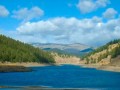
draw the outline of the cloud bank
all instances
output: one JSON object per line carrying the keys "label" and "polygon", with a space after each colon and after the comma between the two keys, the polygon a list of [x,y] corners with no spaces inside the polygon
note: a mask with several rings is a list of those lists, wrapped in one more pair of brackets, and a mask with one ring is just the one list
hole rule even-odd
{"label": "cloud bank", "polygon": [[[102,19],[103,18],[95,17],[88,19],[89,18],[83,19],[78,19],[73,17],[69,18],[62,17],[58,17],[56,18],[49,19],[47,20],[43,20],[36,22],[27,22],[17,28],[17,31],[22,35],[29,36],[27,37],[32,37],[33,40],[38,40],[39,37],[39,42],[48,43],[50,41],[52,43],[82,43],[90,45],[101,45],[109,41],[120,37],[119,32],[120,34],[120,18],[116,19],[112,19],[106,22],[103,22]],[[28,42],[30,42],[29,40]]]}

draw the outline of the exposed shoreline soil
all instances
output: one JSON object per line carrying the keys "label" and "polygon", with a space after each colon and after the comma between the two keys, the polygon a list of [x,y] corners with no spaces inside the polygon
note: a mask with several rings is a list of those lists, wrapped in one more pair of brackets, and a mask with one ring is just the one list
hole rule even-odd
{"label": "exposed shoreline soil", "polygon": [[28,72],[32,71],[32,69],[27,67],[22,66],[10,65],[0,65],[0,72],[4,72],[2,73],[9,72]]}
{"label": "exposed shoreline soil", "polygon": [[79,62],[75,63],[71,62],[73,63],[65,63],[63,62],[62,64],[62,62],[54,64],[48,64],[34,63],[9,63],[11,62],[4,63],[0,63],[0,72],[22,72],[33,71],[29,68],[31,67],[44,66],[56,65],[57,66],[64,64],[78,65],[79,66],[89,68],[95,68],[99,70],[102,70],[116,72],[120,72],[120,66],[106,65],[91,64],[83,64],[85,63],[81,61],[78,63]]}
{"label": "exposed shoreline soil", "polygon": [[88,68],[94,68],[98,70],[110,71],[115,72],[120,72],[120,67],[118,66],[106,65],[101,65],[89,64],[81,64],[80,66]]}

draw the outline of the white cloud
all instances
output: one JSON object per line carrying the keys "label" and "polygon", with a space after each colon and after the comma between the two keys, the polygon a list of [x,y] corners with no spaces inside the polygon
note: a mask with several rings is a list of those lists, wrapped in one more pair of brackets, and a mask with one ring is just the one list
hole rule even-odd
{"label": "white cloud", "polygon": [[103,17],[108,19],[112,19],[115,18],[116,14],[118,13],[115,9],[111,8],[109,8],[103,13]]}
{"label": "white cloud", "polygon": [[[41,41],[39,42],[48,43],[48,42],[55,43],[82,43],[90,45],[101,45],[107,42],[116,38],[120,38],[120,27],[119,22],[120,24],[120,20],[119,18],[117,19],[110,20],[105,23],[103,22],[101,18],[95,17],[94,17],[90,19],[77,19],[73,17],[69,18],[59,17],[55,18],[46,20],[42,20],[37,22],[28,22],[18,27],[17,30],[20,34],[26,36],[26,37],[30,37],[34,38],[32,40],[28,38],[26,41],[31,42],[38,42],[39,39]],[[38,41],[35,41],[36,40]]]}
{"label": "white cloud", "polygon": [[77,6],[81,12],[82,13],[89,13],[97,9],[103,7],[107,7],[105,6],[111,2],[108,0],[79,0],[79,4],[78,2]]}
{"label": "white cloud", "polygon": [[95,4],[96,2],[96,7],[99,7],[97,8],[102,7],[106,7],[108,3],[109,5],[110,3],[110,1],[108,0],[96,0]]}
{"label": "white cloud", "polygon": [[19,10],[13,11],[13,15],[14,13],[13,17],[15,18],[24,20],[24,22],[31,20],[35,18],[42,17],[40,16],[44,15],[44,11],[38,7],[36,6],[34,7],[30,8],[32,9],[24,8],[23,8]]}
{"label": "white cloud", "polygon": [[9,12],[4,6],[0,5],[0,17],[5,17],[9,15]]}

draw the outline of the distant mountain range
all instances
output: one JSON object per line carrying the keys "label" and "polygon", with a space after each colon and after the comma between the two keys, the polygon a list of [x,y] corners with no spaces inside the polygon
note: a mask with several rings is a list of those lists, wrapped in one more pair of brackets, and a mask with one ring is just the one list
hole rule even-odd
{"label": "distant mountain range", "polygon": [[89,52],[93,51],[93,48],[89,46],[82,44],[78,43],[72,44],[62,44],[48,43],[44,44],[40,43],[32,43],[30,44],[36,47],[38,47],[44,50],[48,51],[59,52],[57,53],[67,54],[79,56],[83,55]]}

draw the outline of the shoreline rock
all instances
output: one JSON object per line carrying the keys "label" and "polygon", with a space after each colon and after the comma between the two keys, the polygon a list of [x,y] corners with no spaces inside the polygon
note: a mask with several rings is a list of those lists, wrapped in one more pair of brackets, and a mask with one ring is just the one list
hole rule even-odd
{"label": "shoreline rock", "polygon": [[27,67],[21,66],[17,66],[13,65],[15,66],[11,65],[0,65],[0,71],[1,73],[14,72],[28,72],[32,71],[32,69]]}
{"label": "shoreline rock", "polygon": [[106,65],[99,65],[95,64],[97,65],[93,64],[95,65],[91,64],[86,65],[88,64],[82,64],[79,66],[87,68],[94,68],[98,70],[101,70],[114,72],[120,72],[120,67],[118,66]]}
{"label": "shoreline rock", "polygon": [[34,63],[9,63],[11,62],[4,63],[0,63],[0,72],[27,72],[32,71],[30,67],[46,66],[54,65],[59,66],[63,64],[80,65],[78,66],[89,68],[94,68],[100,70],[110,71],[115,72],[120,72],[120,66],[106,65],[92,64],[84,64],[83,61],[78,62],[80,63],[63,63],[49,64]]}

